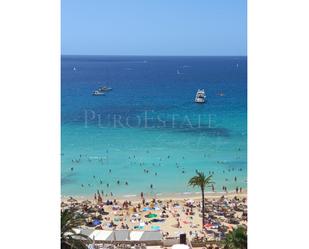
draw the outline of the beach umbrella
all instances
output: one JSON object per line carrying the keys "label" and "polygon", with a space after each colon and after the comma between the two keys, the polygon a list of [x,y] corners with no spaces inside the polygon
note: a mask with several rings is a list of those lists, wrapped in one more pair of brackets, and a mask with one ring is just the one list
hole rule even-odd
{"label": "beach umbrella", "polygon": [[156,231],[160,231],[160,226],[151,226],[151,230]]}
{"label": "beach umbrella", "polygon": [[96,226],[101,224],[101,220],[100,222],[98,219],[94,219],[96,220],[93,220],[92,224]]}
{"label": "beach umbrella", "polygon": [[157,217],[157,214],[149,214],[144,217],[148,218],[153,218]]}

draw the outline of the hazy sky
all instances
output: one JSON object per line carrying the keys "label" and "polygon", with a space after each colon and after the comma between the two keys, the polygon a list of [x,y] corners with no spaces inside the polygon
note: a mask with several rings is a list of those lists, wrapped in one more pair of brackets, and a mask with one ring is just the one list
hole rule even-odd
{"label": "hazy sky", "polygon": [[109,55],[246,55],[247,51],[247,0],[242,0],[62,0],[62,29],[61,34],[62,54]]}

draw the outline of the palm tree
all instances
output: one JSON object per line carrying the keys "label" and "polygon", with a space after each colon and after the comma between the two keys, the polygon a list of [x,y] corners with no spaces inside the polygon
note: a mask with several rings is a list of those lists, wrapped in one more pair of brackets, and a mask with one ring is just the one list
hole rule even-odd
{"label": "palm tree", "polygon": [[234,229],[228,233],[224,241],[223,240],[224,249],[247,249],[247,233],[245,228],[241,226],[239,226],[235,229]]}
{"label": "palm tree", "polygon": [[202,194],[202,228],[204,228],[205,222],[205,200],[204,202],[205,196],[205,188],[214,182],[211,181],[212,175],[207,176],[202,172],[196,171],[196,176],[192,177],[188,182],[189,186],[196,187],[196,186],[200,187]]}
{"label": "palm tree", "polygon": [[[61,212],[61,249],[86,249],[87,247],[86,243],[91,243],[91,240],[85,235],[81,234],[77,234],[74,230],[74,228],[76,228],[82,224],[83,223],[83,219],[76,216],[72,210],[66,209],[65,211]],[[80,238],[84,238],[84,240],[78,239]]]}

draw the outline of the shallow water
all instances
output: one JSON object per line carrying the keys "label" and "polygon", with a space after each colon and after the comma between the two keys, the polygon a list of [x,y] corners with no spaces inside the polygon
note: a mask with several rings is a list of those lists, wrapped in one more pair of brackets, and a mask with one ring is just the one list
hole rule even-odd
{"label": "shallow water", "polygon": [[[199,191],[187,186],[188,179],[194,175],[196,170],[202,170],[207,174],[213,172],[216,190],[221,192],[223,184],[233,191],[236,186],[246,188],[247,160],[247,74],[247,57],[148,57],[94,56],[62,56],[62,149],[61,153],[62,195],[89,195],[98,190],[119,195],[135,195],[142,191],[146,193],[178,193]],[[195,104],[193,100],[198,88],[205,88],[208,100],[206,104]],[[114,89],[103,96],[91,96],[92,91],[103,85],[108,85]]]}

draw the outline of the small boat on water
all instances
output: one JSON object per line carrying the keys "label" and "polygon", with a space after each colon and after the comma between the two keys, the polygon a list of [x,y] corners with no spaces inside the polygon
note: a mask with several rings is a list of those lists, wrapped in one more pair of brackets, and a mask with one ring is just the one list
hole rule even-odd
{"label": "small boat on water", "polygon": [[98,89],[98,91],[103,92],[111,91],[112,89],[112,88],[105,86],[101,87]]}
{"label": "small boat on water", "polygon": [[205,103],[206,99],[206,95],[204,89],[198,89],[197,94],[196,92],[195,103]]}
{"label": "small boat on water", "polygon": [[95,96],[101,96],[106,94],[100,91],[96,90],[92,92],[92,95]]}

